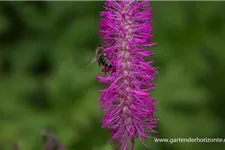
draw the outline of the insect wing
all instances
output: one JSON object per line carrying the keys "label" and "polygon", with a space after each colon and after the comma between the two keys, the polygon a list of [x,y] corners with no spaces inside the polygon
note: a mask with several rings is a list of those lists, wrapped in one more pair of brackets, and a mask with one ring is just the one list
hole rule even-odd
{"label": "insect wing", "polygon": [[93,63],[97,61],[97,57],[95,57],[97,56],[93,57],[87,66],[88,66]]}

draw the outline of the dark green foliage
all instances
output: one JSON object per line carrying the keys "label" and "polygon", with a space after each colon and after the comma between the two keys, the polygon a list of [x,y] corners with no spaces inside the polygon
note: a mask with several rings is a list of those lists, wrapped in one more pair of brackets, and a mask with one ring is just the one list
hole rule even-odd
{"label": "dark green foliage", "polygon": [[[58,2],[45,1],[41,2],[0,2],[0,133],[0,150],[11,150],[13,143],[18,142],[22,150],[42,150],[40,132],[44,130],[50,131],[65,145],[68,150],[110,150],[114,149],[107,141],[110,137],[106,129],[101,129],[101,120],[103,116],[100,111],[98,99],[100,94],[96,90],[105,88],[93,77],[98,74],[102,74],[97,64],[86,67],[90,60],[94,55],[96,46],[103,40],[98,38],[100,13],[103,9],[103,2]],[[157,78],[157,88],[153,94],[158,101],[157,115],[160,119],[158,130],[160,138],[219,137],[225,138],[225,113],[224,109],[225,61],[224,43],[225,35],[225,3],[221,2],[152,2],[153,14],[154,40],[159,44],[152,49],[155,53],[155,66],[159,66],[159,74]],[[147,143],[153,150],[191,150],[198,150],[225,149],[224,144],[218,143],[156,143],[148,139]],[[147,149],[137,140],[137,150]]]}

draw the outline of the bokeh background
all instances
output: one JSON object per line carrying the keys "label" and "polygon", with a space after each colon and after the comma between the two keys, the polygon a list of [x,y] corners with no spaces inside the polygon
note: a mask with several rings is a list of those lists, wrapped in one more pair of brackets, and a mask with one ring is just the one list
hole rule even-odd
{"label": "bokeh background", "polygon": [[[10,150],[17,140],[23,150],[38,150],[42,149],[41,131],[47,130],[54,134],[60,141],[64,143],[68,150],[113,150],[112,146],[106,141],[111,137],[106,128],[101,130],[101,120],[103,116],[100,112],[98,99],[100,95],[96,90],[104,88],[94,77],[102,74],[97,64],[87,67],[88,63],[93,56],[97,45],[103,41],[98,38],[100,13],[103,9],[104,1],[94,2],[59,2],[44,1],[40,2],[0,2],[0,150]],[[153,94],[158,101],[157,108],[157,115],[160,119],[157,137],[165,138],[187,138],[192,137],[225,138],[225,66],[225,2],[157,2],[153,1],[151,5],[153,9],[154,41],[159,43],[152,49],[155,53],[155,66],[159,66],[159,73],[157,77],[157,88]],[[152,140],[148,140],[147,144],[154,150],[221,150],[225,148],[225,143],[156,143]],[[143,150],[147,149],[137,140],[136,150]]]}

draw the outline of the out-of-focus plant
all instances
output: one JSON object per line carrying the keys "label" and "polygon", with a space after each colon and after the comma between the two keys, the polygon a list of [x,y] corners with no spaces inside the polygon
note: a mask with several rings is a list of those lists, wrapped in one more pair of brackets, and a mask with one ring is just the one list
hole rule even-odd
{"label": "out-of-focus plant", "polygon": [[[54,136],[51,133],[47,132],[43,132],[42,135],[43,141],[44,139],[43,148],[45,150],[66,150],[63,144]],[[13,148],[13,150],[22,150],[24,149],[20,147],[18,143],[16,143]]]}

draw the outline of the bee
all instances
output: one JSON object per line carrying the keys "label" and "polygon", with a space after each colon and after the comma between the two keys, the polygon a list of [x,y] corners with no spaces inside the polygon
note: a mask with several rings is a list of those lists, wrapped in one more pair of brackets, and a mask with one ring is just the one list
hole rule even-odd
{"label": "bee", "polygon": [[112,64],[110,60],[108,58],[106,54],[106,53],[103,52],[104,48],[102,45],[98,45],[97,49],[96,50],[96,56],[92,58],[91,62],[89,64],[93,63],[97,61],[99,65],[99,66],[103,66],[107,68],[112,68]]}

